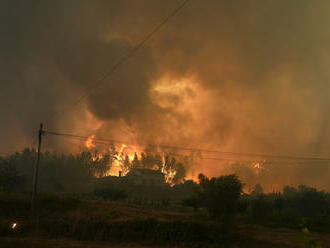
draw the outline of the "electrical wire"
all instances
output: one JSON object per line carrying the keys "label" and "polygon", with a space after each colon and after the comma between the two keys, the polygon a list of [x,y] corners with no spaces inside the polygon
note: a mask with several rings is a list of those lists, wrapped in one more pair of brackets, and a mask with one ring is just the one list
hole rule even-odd
{"label": "electrical wire", "polygon": [[[173,146],[160,144],[132,143],[111,139],[93,138],[93,142],[97,143],[110,144],[122,144],[134,146],[153,146],[160,147],[166,149],[182,150],[189,151],[205,153],[214,153],[224,155],[232,155],[240,157],[255,157],[273,159],[298,160],[321,161],[330,161],[330,158],[312,157],[297,156],[283,155],[264,154],[254,153],[229,152],[227,151],[213,150],[198,148],[187,147],[177,146]],[[46,130],[45,133],[46,134],[76,138],[83,139],[87,140],[91,136],[86,136],[71,134],[55,132]],[[219,158],[208,158],[211,159],[216,160]]]}

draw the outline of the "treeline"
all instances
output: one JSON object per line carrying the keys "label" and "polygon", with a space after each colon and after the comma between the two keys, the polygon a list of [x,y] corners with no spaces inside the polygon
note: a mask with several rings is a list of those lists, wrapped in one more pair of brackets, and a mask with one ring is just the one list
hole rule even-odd
{"label": "treeline", "polygon": [[194,195],[183,201],[183,205],[192,207],[196,210],[201,209],[207,209],[209,215],[227,223],[233,223],[235,218],[245,223],[255,223],[273,226],[296,228],[307,228],[316,231],[323,231],[330,232],[330,194],[304,185],[296,187],[287,186],[283,188],[283,192],[264,194],[261,186],[257,184],[251,194],[246,194],[242,192],[243,185],[240,180],[236,175],[229,175],[216,178],[208,178],[200,173],[198,186]]}
{"label": "treeline", "polygon": [[254,162],[237,162],[228,164],[223,168],[229,168],[222,173],[228,174],[235,173],[244,183],[245,190],[252,191],[254,186],[257,182],[264,186],[264,188],[267,192],[274,191],[281,191],[285,185],[300,185],[302,184],[324,189],[330,192],[330,171],[329,169],[330,163],[327,161],[278,161],[263,161],[258,163]]}
{"label": "treeline", "polygon": [[[210,216],[220,219],[238,218],[244,222],[251,223],[258,223],[270,225],[294,227],[307,226],[313,230],[323,230],[330,231],[330,194],[304,185],[296,187],[286,186],[282,192],[265,194],[261,186],[257,184],[250,194],[243,193],[243,184],[237,175],[230,175],[214,178],[209,178],[200,174],[198,183],[187,181],[183,183],[184,175],[184,164],[167,154],[164,160],[158,153],[145,153],[140,157],[136,156],[130,161],[132,168],[154,168],[155,164],[161,166],[166,166],[171,169],[176,168],[178,175],[182,169],[181,177],[174,179],[177,185],[163,190],[162,196],[158,190],[157,195],[160,200],[166,200],[166,205],[172,205],[173,198],[177,202],[182,196],[192,196],[183,201],[183,206],[189,206],[195,209],[207,209]],[[109,170],[113,156],[104,154],[100,157],[96,152],[84,152],[73,155],[62,155],[46,152],[42,154],[39,173],[39,192],[70,193],[83,193],[92,194],[102,199],[118,200],[126,198],[128,193],[133,191],[129,187],[122,189],[114,187],[95,189],[95,175],[103,175]],[[9,192],[19,191],[31,192],[36,153],[34,150],[27,149],[21,152],[5,157],[0,157],[0,191]],[[135,197],[140,196],[142,191],[153,190],[150,186],[141,187]],[[145,202],[153,199],[144,199],[146,194],[142,194]]]}
{"label": "treeline", "polygon": [[[96,150],[92,151],[86,151],[76,154],[59,154],[48,152],[42,152],[39,173],[39,187],[41,191],[48,192],[70,192],[75,193],[92,191],[92,183],[95,178],[106,176],[112,165],[114,165],[116,159],[120,158],[120,163],[123,171],[133,168],[138,168],[159,169],[166,173],[175,171],[169,179],[169,183],[173,184],[177,184],[184,181],[186,171],[185,168],[189,162],[189,158],[184,158],[180,162],[170,154],[166,154],[163,159],[161,154],[156,152],[144,152],[138,157],[136,153],[132,160],[114,149],[112,149],[105,153],[101,153]],[[36,151],[32,149],[27,149],[5,157],[0,157],[0,191],[31,191],[36,155]]]}
{"label": "treeline", "polygon": [[[74,155],[58,155],[54,153],[45,152],[41,154],[41,160],[38,181],[40,191],[49,192],[83,192],[89,185],[91,181],[91,175],[97,170],[103,170],[101,161],[94,161],[85,153]],[[25,149],[25,150],[6,157],[0,157],[0,190],[8,192],[17,191],[31,191],[35,162],[36,154],[35,150]]]}

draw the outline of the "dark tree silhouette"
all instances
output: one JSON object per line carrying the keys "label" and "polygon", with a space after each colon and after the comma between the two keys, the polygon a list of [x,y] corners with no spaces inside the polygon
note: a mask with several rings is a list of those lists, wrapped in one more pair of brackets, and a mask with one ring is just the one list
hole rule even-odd
{"label": "dark tree silhouette", "polygon": [[9,192],[13,191],[19,187],[22,182],[22,177],[20,177],[16,168],[14,164],[9,162],[10,161],[6,160],[1,159],[0,164],[0,188],[2,191]]}
{"label": "dark tree silhouette", "polygon": [[202,203],[208,210],[210,214],[216,217],[222,217],[234,214],[237,210],[237,207],[241,192],[242,192],[242,184],[236,175],[228,175],[210,179],[200,173],[199,178],[199,198]]}

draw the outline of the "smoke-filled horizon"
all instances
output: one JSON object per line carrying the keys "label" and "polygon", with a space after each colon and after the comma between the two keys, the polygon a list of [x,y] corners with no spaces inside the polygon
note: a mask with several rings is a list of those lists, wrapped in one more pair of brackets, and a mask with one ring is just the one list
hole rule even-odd
{"label": "smoke-filled horizon", "polygon": [[[47,129],[86,135],[94,134],[100,137],[107,137],[134,142],[176,145],[230,151],[329,157],[330,139],[329,126],[330,96],[329,71],[330,55],[330,33],[328,29],[330,2],[302,0],[285,1],[257,0],[240,0],[232,1],[218,0],[200,1],[192,0],[149,41],[98,88],[78,105],[74,105],[81,95],[93,88],[97,80],[138,43],[174,9],[178,7],[180,1],[142,0],[108,1],[104,0],[90,1],[5,0],[0,2],[1,22],[0,58],[1,82],[1,153],[9,153],[30,146],[39,123],[43,121]],[[59,150],[71,150],[73,145],[60,139],[49,138],[44,145],[50,149]],[[222,165],[217,162],[207,162],[194,169],[217,175]],[[287,171],[281,167],[283,174]]]}

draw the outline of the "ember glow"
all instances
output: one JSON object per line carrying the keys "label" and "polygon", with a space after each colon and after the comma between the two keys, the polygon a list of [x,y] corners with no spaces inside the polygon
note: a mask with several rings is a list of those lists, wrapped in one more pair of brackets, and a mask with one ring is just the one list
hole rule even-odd
{"label": "ember glow", "polygon": [[266,162],[266,160],[263,160],[263,161],[255,163],[253,167],[258,170],[261,169],[263,169]]}
{"label": "ember glow", "polygon": [[95,138],[95,135],[91,135],[85,142],[85,146],[89,149],[95,148],[96,146],[93,142]]}
{"label": "ember glow", "polygon": [[113,176],[120,176],[118,175],[124,176],[128,173],[130,169],[129,164],[133,162],[135,157],[138,159],[140,159],[139,153],[141,153],[141,150],[137,147],[129,147],[125,144],[120,145],[122,146],[117,146],[115,147],[120,149],[114,154],[114,162],[110,168],[108,175]]}
{"label": "ember glow", "polygon": [[[85,142],[85,145],[88,151],[90,152],[92,161],[95,162],[101,161],[104,157],[110,156],[108,170],[102,175],[105,176],[125,176],[133,168],[142,168],[144,160],[148,160],[148,154],[145,153],[143,148],[139,146],[135,145],[129,145],[123,144],[119,145],[115,145],[110,148],[97,150],[97,146],[93,144],[93,140],[95,140],[95,135],[91,135]],[[165,177],[165,181],[170,184],[174,184],[173,181],[177,174],[174,160],[170,161],[166,161],[166,156],[164,152],[155,152],[153,153],[158,154],[159,158],[158,160],[153,157],[149,157],[148,168],[152,170],[159,170],[163,173]],[[94,175],[97,177],[103,176],[97,173]]]}

